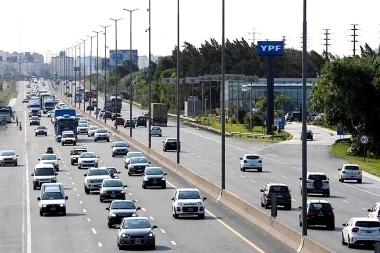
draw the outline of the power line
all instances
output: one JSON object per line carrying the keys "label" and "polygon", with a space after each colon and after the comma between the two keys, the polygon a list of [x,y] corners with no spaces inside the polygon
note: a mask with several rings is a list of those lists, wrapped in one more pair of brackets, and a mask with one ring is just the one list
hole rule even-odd
{"label": "power line", "polygon": [[324,39],[322,39],[326,42],[323,45],[325,46],[326,58],[327,61],[329,57],[329,53],[328,49],[330,45],[331,46],[332,45],[328,42],[330,41],[329,35],[331,35],[331,33],[329,31],[332,29],[322,29],[326,32],[323,33],[324,37]]}
{"label": "power line", "polygon": [[256,28],[252,28],[253,31],[248,33],[250,34],[248,35],[252,35],[252,38],[247,39],[250,41],[252,41],[253,44],[256,44],[256,34],[261,34],[261,33],[256,31]]}
{"label": "power line", "polygon": [[354,27],[353,28],[349,30],[353,31],[353,34],[351,36],[354,38],[350,41],[353,42],[353,56],[357,55],[356,54],[356,43],[359,41],[355,38],[358,37],[357,33],[355,32],[359,30],[356,27],[359,25],[357,24],[352,24],[350,25]]}

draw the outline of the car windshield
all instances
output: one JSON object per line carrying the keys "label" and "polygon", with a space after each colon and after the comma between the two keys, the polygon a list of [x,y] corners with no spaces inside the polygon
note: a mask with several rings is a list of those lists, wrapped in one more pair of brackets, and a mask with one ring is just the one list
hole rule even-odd
{"label": "car windshield", "polygon": [[53,168],[39,168],[35,169],[34,175],[37,176],[48,176],[55,175],[55,172]]}
{"label": "car windshield", "polygon": [[175,139],[167,139],[166,142],[169,143],[174,143],[178,141]]}
{"label": "car windshield", "polygon": [[93,126],[88,129],[90,130],[97,130],[99,128],[97,126]]}
{"label": "car windshield", "polygon": [[161,175],[163,174],[163,170],[160,168],[146,168],[145,170],[145,174],[148,175]]}
{"label": "car windshield", "polygon": [[36,116],[32,116],[31,119],[32,120],[38,120],[40,119]]}
{"label": "car windshield", "polygon": [[84,123],[81,123],[77,125],[80,127],[88,127],[88,124]]}
{"label": "car windshield", "polygon": [[332,210],[332,208],[330,204],[328,203],[312,203],[311,202],[309,210],[310,209],[311,210],[321,211],[325,211]]}
{"label": "car windshield", "polygon": [[289,192],[289,190],[287,186],[271,186],[270,188],[270,192]]}
{"label": "car windshield", "polygon": [[92,153],[86,152],[85,153],[81,153],[80,156],[80,158],[97,158],[95,154],[96,153]]}
{"label": "car windshield", "polygon": [[75,138],[74,134],[65,134],[64,133],[63,138]]}
{"label": "car windshield", "polygon": [[359,166],[345,166],[345,170],[351,170],[356,171],[360,170]]}
{"label": "car windshield", "polygon": [[39,126],[35,129],[40,130],[46,130],[46,127],[44,126]]}
{"label": "car windshield", "polygon": [[124,229],[144,229],[149,228],[151,227],[150,222],[146,219],[126,219],[128,220],[124,220],[122,227]]}
{"label": "car windshield", "polygon": [[57,160],[57,156],[54,154],[45,154],[41,156],[41,160]]}
{"label": "car windshield", "polygon": [[97,133],[108,133],[107,130],[103,129],[99,129],[98,128]]}
{"label": "car windshield", "polygon": [[356,221],[355,226],[358,227],[365,227],[369,228],[376,227],[380,227],[380,222],[376,221]]}
{"label": "car windshield", "polygon": [[15,152],[13,151],[1,151],[0,156],[15,156]]}
{"label": "car windshield", "polygon": [[309,175],[308,179],[311,180],[327,180],[327,176],[325,175]]}
{"label": "car windshield", "polygon": [[160,130],[160,128],[158,127],[152,127],[152,130]]}
{"label": "car windshield", "polygon": [[87,174],[88,176],[101,175],[109,175],[109,174],[108,170],[104,169],[106,170],[100,169],[96,169],[94,170],[89,170]]}
{"label": "car windshield", "polygon": [[132,159],[131,157],[131,161],[132,165],[134,163],[148,163],[148,160],[144,157],[133,157]]}
{"label": "car windshield", "polygon": [[103,181],[103,187],[123,187],[123,184],[121,180],[107,180]]}
{"label": "car windshield", "polygon": [[116,168],[107,168],[107,169],[110,175],[111,174],[117,174],[117,172]]}
{"label": "car windshield", "polygon": [[127,155],[128,158],[139,157],[144,157],[144,155],[140,152],[129,152]]}
{"label": "car windshield", "polygon": [[261,158],[259,156],[255,155],[248,155],[247,154],[246,159],[255,160]]}
{"label": "car windshield", "polygon": [[71,155],[80,155],[82,153],[87,152],[87,150],[72,150]]}
{"label": "car windshield", "polygon": [[45,192],[42,197],[42,200],[51,200],[60,199],[64,199],[63,194],[60,192]]}
{"label": "car windshield", "polygon": [[111,207],[111,209],[136,209],[136,208],[133,202],[129,202],[129,201],[127,202],[122,201],[118,202],[112,202]]}
{"label": "car windshield", "polygon": [[180,191],[178,195],[178,199],[199,199],[201,198],[199,192],[197,191]]}
{"label": "car windshield", "polygon": [[127,143],[123,142],[115,142],[114,145],[114,147],[127,147]]}

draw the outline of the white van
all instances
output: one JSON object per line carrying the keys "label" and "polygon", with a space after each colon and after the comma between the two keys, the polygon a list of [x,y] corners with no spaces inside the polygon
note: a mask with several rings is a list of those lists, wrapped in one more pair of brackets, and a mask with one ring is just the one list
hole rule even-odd
{"label": "white van", "polygon": [[44,192],[45,192],[47,188],[54,187],[59,189],[59,190],[63,195],[65,198],[65,193],[63,184],[61,183],[46,183],[41,186],[40,194],[41,198]]}

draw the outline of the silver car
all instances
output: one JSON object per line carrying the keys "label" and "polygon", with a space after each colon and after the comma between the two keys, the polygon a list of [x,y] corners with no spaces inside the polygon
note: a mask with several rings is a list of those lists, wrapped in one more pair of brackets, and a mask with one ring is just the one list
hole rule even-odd
{"label": "silver car", "polygon": [[94,135],[97,129],[98,131],[99,127],[97,126],[89,126],[87,133],[88,137],[94,136]]}
{"label": "silver car", "polygon": [[343,182],[342,183],[346,180],[355,180],[359,183],[362,183],[362,171],[359,165],[355,164],[343,164],[341,168],[338,169],[339,173],[339,182]]}
{"label": "silver car", "polygon": [[4,150],[0,152],[0,166],[6,165],[10,164],[11,165],[17,166],[17,160],[18,154],[16,154],[14,150]]}

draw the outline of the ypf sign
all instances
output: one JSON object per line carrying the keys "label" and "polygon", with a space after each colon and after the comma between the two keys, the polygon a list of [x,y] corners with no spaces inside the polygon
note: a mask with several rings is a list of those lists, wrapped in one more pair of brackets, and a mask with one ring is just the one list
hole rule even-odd
{"label": "ypf sign", "polygon": [[257,54],[260,56],[282,56],[284,52],[284,42],[282,41],[258,41],[257,44]]}

